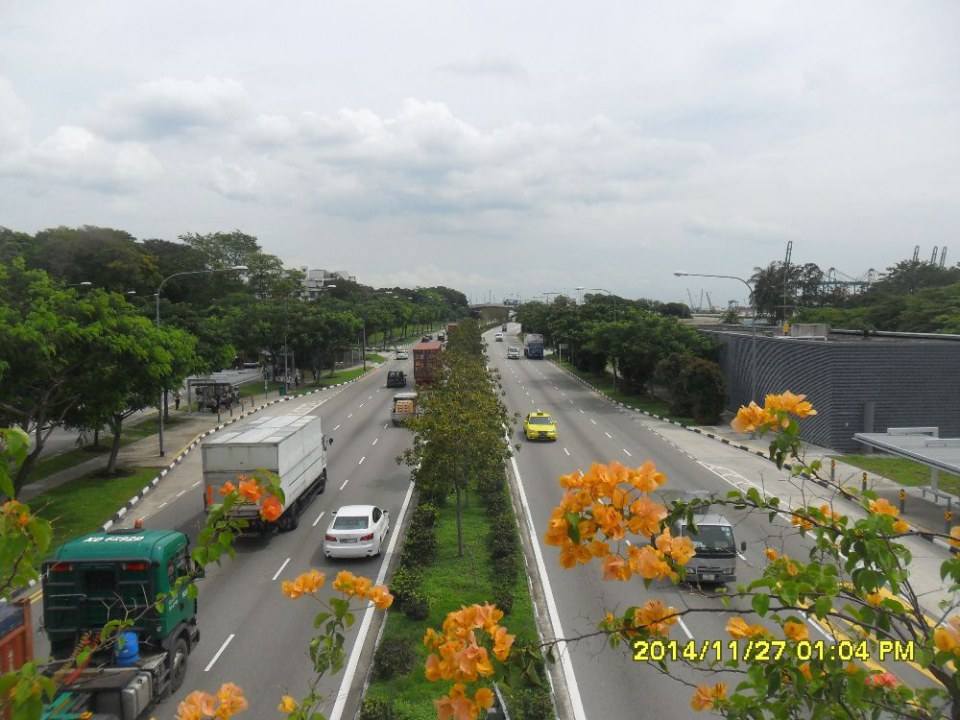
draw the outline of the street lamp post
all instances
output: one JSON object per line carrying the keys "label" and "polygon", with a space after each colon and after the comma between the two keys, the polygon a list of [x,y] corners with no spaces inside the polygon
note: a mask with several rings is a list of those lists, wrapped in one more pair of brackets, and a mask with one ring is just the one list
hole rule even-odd
{"label": "street lamp post", "polygon": [[680,277],[695,277],[714,278],[734,280],[738,281],[744,284],[748,289],[752,307],[751,340],[751,399],[755,401],[757,398],[757,360],[756,347],[757,329],[756,325],[757,313],[757,306],[755,293],[754,289],[747,280],[737,276],[728,275],[693,273],[677,271],[673,275]]}
{"label": "street lamp post", "polygon": [[[170,280],[176,277],[192,275],[210,274],[219,272],[244,271],[248,269],[246,265],[238,265],[228,268],[191,271],[184,271],[172,274],[164,278],[159,285],[155,294],[155,318],[156,326],[160,328],[160,298],[163,286]],[[159,421],[158,425],[159,431],[159,455],[164,457],[163,432],[164,414],[166,402],[167,392],[165,388],[161,393],[159,399],[158,411]]]}
{"label": "street lamp post", "polygon": [[[614,322],[618,322],[618,309],[617,296],[609,290],[602,288],[589,288],[590,291],[597,291],[605,293],[611,297],[613,306]],[[613,388],[616,392],[617,374],[617,370],[616,361],[614,358],[613,373]]]}

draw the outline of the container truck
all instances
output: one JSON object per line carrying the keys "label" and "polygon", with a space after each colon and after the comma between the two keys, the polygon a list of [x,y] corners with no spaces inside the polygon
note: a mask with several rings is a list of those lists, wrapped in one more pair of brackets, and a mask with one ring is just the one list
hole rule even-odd
{"label": "container truck", "polygon": [[417,343],[413,348],[414,376],[416,386],[427,385],[433,382],[439,370],[441,357],[442,343],[435,341]]}
{"label": "container truck", "polygon": [[85,667],[69,670],[62,678],[58,694],[44,709],[43,720],[140,720],[151,717],[150,707],[177,691],[185,679],[189,655],[199,641],[197,600],[189,598],[186,584],[157,606],[160,594],[171,592],[181,577],[202,575],[190,558],[188,536],[173,530],[145,530],[139,527],[90,534],[71,540],[56,550],[42,568],[44,629],[50,641],[51,659],[67,661],[85,637],[98,638],[101,629],[111,620],[131,620],[133,625],[124,629],[119,639],[94,652]]}
{"label": "container truck", "polygon": [[399,426],[415,415],[417,411],[417,402],[418,394],[415,392],[405,392],[395,394],[392,402],[391,419],[393,426]]}
{"label": "container truck", "polygon": [[203,472],[205,512],[210,512],[219,497],[219,489],[228,481],[236,483],[238,475],[251,474],[258,470],[268,470],[278,475],[285,500],[283,513],[274,523],[261,519],[257,507],[251,503],[237,504],[232,517],[247,521],[247,531],[264,533],[275,528],[289,532],[297,527],[300,514],[313,498],[324,491],[327,479],[326,447],[334,442],[323,435],[320,417],[308,415],[282,415],[258,418],[236,429],[222,431],[204,440],[201,447]]}
{"label": "container truck", "polygon": [[544,355],[544,346],[543,335],[530,333],[524,335],[524,357],[531,359],[542,359]]}

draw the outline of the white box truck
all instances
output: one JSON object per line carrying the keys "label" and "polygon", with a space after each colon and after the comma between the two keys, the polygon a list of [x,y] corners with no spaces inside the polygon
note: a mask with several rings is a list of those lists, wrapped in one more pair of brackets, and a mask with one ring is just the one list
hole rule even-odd
{"label": "white box truck", "polygon": [[205,439],[201,446],[204,485],[204,503],[206,512],[218,501],[220,488],[228,481],[236,483],[238,475],[249,474],[261,469],[278,474],[285,499],[284,513],[273,523],[262,520],[254,504],[243,504],[236,507],[235,516],[249,521],[248,530],[264,532],[276,526],[284,532],[297,528],[300,513],[315,496],[324,491],[327,478],[326,447],[334,442],[323,435],[320,417],[308,415],[282,415],[257,418],[235,429],[224,430]]}

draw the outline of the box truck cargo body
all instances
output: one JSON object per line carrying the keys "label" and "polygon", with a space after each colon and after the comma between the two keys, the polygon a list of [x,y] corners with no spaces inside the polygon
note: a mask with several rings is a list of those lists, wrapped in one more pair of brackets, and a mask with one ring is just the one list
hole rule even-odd
{"label": "box truck cargo body", "polygon": [[414,378],[417,385],[427,385],[433,382],[440,368],[442,343],[435,341],[417,343],[413,348],[414,372]]}
{"label": "box truck cargo body", "polygon": [[[277,473],[285,497],[284,512],[276,523],[283,531],[295,528],[300,511],[317,494],[323,492],[326,482],[326,447],[328,443],[323,434],[320,417],[307,415],[301,416],[284,415],[258,418],[236,429],[222,431],[204,440],[202,446],[205,509],[209,509],[220,498],[219,490],[228,480],[236,485],[238,475],[249,475],[261,469]],[[272,524],[261,520],[256,505],[244,504],[235,508],[235,516],[249,520],[252,528],[258,530],[268,529]]]}

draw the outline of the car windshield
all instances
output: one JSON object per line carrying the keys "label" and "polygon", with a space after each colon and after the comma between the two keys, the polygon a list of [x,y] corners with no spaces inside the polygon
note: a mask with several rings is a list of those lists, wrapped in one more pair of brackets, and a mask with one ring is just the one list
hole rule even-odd
{"label": "car windshield", "polygon": [[731,527],[723,525],[697,525],[698,534],[694,534],[688,528],[684,527],[683,534],[688,536],[692,540],[695,550],[714,551],[733,551],[735,547],[734,535]]}
{"label": "car windshield", "polygon": [[532,425],[549,425],[553,424],[553,420],[549,417],[531,417],[528,422]]}
{"label": "car windshield", "polygon": [[333,526],[334,529],[343,530],[355,530],[366,529],[368,526],[368,519],[365,515],[360,517],[354,516],[338,516],[335,520]]}

